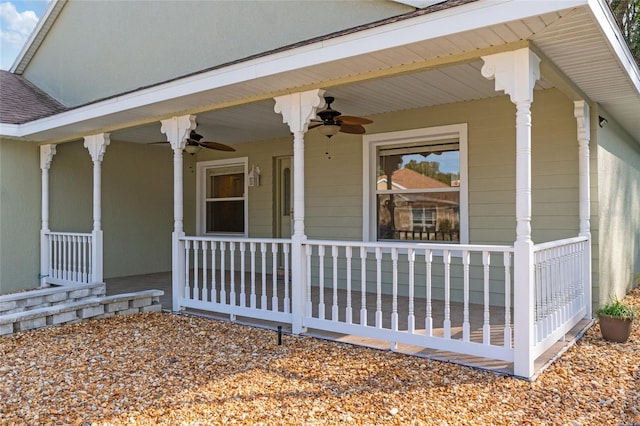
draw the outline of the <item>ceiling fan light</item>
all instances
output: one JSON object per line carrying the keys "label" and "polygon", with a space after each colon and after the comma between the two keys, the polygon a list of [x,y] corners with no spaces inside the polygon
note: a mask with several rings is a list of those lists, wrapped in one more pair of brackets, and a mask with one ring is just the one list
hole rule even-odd
{"label": "ceiling fan light", "polygon": [[325,136],[330,137],[335,135],[339,132],[340,128],[340,125],[336,123],[332,124],[325,124],[321,126],[318,127],[318,131]]}
{"label": "ceiling fan light", "polygon": [[185,148],[185,150],[187,153],[192,155],[198,153],[200,150],[200,146],[192,144],[187,144]]}

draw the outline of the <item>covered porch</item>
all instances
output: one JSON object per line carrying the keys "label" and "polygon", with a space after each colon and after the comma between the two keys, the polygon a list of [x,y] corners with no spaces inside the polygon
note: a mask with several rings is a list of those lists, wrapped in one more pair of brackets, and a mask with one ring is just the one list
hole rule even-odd
{"label": "covered porch", "polygon": [[[389,342],[390,348],[411,347],[415,351],[435,351],[439,357],[484,361],[518,376],[531,378],[562,344],[557,344],[591,320],[591,265],[589,219],[589,152],[590,114],[586,100],[574,101],[573,117],[577,128],[575,157],[579,167],[579,214],[576,236],[534,245],[532,238],[532,165],[531,106],[540,72],[540,59],[529,47],[483,56],[479,75],[509,96],[516,107],[515,127],[515,242],[507,245],[469,244],[468,175],[460,171],[459,229],[456,243],[411,240],[406,237],[393,241],[375,239],[381,218],[373,212],[362,224],[362,241],[308,238],[306,228],[309,195],[305,191],[306,170],[311,167],[305,155],[305,141],[311,121],[325,104],[322,88],[275,97],[275,110],[293,135],[291,238],[250,237],[245,227],[244,237],[207,235],[208,227],[196,229],[196,235],[186,235],[184,224],[185,161],[184,152],[190,132],[196,128],[196,115],[175,116],[161,121],[161,130],[173,150],[173,233],[171,251],[171,309],[176,312],[187,309],[288,325],[294,335],[312,331],[326,335],[340,334],[362,342]],[[101,194],[101,165],[112,135],[104,133],[85,137],[84,145],[93,159],[93,229],[92,233],[55,232],[49,229],[49,169],[57,148],[52,144],[41,146],[43,225],[41,234],[43,285],[103,281],[104,260]],[[364,188],[378,175],[368,166],[378,144],[398,139],[421,140],[424,136],[413,130],[365,136],[363,163]],[[456,140],[459,146],[467,146],[467,124],[432,127],[424,132],[437,135],[436,140]],[[364,219],[375,201],[364,191],[362,206]],[[205,217],[211,213],[199,210],[197,214]],[[468,161],[463,150],[461,163]]]}
{"label": "covered porch", "polygon": [[[82,137],[92,159],[92,232],[79,232],[51,229],[49,217],[49,170],[56,154],[55,138],[40,147],[42,180],[41,285],[107,281],[108,291],[156,279],[154,286],[165,290],[167,274],[144,271],[144,278],[109,278],[124,274],[112,271],[105,281],[104,269],[124,259],[134,264],[166,252],[171,273],[170,308],[287,325],[293,334],[314,333],[402,349],[487,365],[529,379],[591,320],[591,262],[589,141],[594,122],[587,99],[524,34],[508,36],[504,22],[451,35],[433,31],[428,18],[419,17],[415,27],[388,24],[396,38],[381,30],[360,39],[338,36],[335,44],[345,43],[348,54],[316,42],[322,57],[309,58],[306,45],[286,56],[280,52],[234,64],[229,75],[219,69],[114,100],[126,104],[97,111],[91,104],[82,111],[97,122],[90,128],[106,130]],[[422,192],[455,193],[455,197],[439,197],[454,207],[443,208],[456,225],[443,228],[421,203],[420,230],[396,227],[391,237],[382,237],[380,209],[396,190],[389,178],[393,171],[376,171],[377,161],[399,146],[416,150],[428,146],[429,154],[440,155],[433,141],[450,143],[459,155],[456,183]],[[129,152],[162,138],[172,146],[171,205],[122,207],[123,216],[135,223],[127,231],[162,217],[162,232],[118,234],[121,228],[103,231],[103,162],[113,140]],[[240,231],[221,233],[205,222],[211,216],[199,170],[212,163],[246,179],[241,192],[223,201],[245,203]],[[344,111],[375,119],[364,137],[351,135],[339,144],[309,130],[329,93],[344,101]],[[215,134],[237,150],[237,154],[185,153],[191,130]],[[281,206],[276,165],[282,159],[291,160],[291,205]],[[549,22],[535,15],[518,21],[543,33]],[[261,177],[247,174],[250,164],[263,169],[263,184],[250,187],[246,181]],[[505,43],[469,48],[491,32]],[[156,183],[144,181],[129,168],[130,185],[148,189]],[[567,14],[577,22],[589,22],[589,15],[578,12]],[[109,261],[105,262],[105,238],[113,238]],[[563,14],[555,11],[543,16],[551,23]],[[533,114],[534,92],[542,107]],[[404,187],[398,193],[414,195],[419,191]],[[539,226],[535,226],[535,204],[541,212]],[[172,227],[162,216],[171,209]],[[288,215],[290,223],[276,219],[276,214]],[[96,125],[107,117],[114,125]],[[385,175],[388,187],[376,186]],[[444,56],[453,43],[456,53]],[[157,244],[158,233],[167,243]],[[129,189],[122,185],[111,194]]]}

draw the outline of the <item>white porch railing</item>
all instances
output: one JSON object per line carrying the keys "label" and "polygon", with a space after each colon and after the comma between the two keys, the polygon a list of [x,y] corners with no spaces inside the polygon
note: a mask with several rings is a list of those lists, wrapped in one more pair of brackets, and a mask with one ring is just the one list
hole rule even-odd
{"label": "white porch railing", "polygon": [[43,278],[47,283],[52,284],[64,285],[71,284],[88,284],[92,281],[93,265],[92,260],[93,238],[91,233],[51,232],[45,232],[44,235],[46,247],[48,254],[48,271],[42,271]]}
{"label": "white porch railing", "polygon": [[309,241],[305,244],[306,254],[306,313],[303,323],[306,327],[390,341],[393,349],[399,343],[509,361],[513,360],[511,314],[512,276],[511,268],[513,248],[506,246],[483,246],[432,244],[372,243],[325,241]]}
{"label": "white porch railing", "polygon": [[577,237],[568,239],[539,244],[534,247],[535,265],[535,298],[534,302],[535,322],[535,338],[534,357],[539,356],[578,323],[586,315],[587,303],[592,303],[585,299],[585,285],[589,283],[585,274],[587,262],[586,253],[589,242],[587,237]]}
{"label": "white porch railing", "polygon": [[[302,327],[388,341],[394,350],[398,343],[517,363],[519,353],[531,354],[535,359],[560,339],[586,315],[587,296],[585,292],[588,238],[579,237],[537,245],[534,249],[534,298],[531,302],[535,315],[533,324],[516,324],[514,312],[522,307],[513,305],[515,287],[519,281],[513,276],[514,250],[513,246],[404,243],[375,243],[309,240],[302,243],[302,259],[291,259],[292,245],[291,240],[183,237],[178,240],[184,268],[174,277],[174,307],[198,309],[235,316],[241,316],[292,324],[294,313],[299,312]],[[514,335],[525,328],[534,330],[535,342],[516,348]],[[290,268],[298,260],[302,271],[300,282],[291,282]]]}
{"label": "white porch railing", "polygon": [[184,237],[179,240],[185,260],[184,282],[180,306],[227,314],[233,316],[242,316],[281,322],[291,322],[290,275],[290,240],[276,239],[240,239],[228,238]]}

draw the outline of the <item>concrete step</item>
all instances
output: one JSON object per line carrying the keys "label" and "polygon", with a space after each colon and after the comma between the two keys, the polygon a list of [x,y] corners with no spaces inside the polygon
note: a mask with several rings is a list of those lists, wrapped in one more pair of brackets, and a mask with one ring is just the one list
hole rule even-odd
{"label": "concrete step", "polygon": [[86,298],[80,301],[74,301],[17,312],[0,314],[0,336],[37,328],[81,321],[91,318],[105,318],[117,315],[125,315],[146,312],[160,312],[162,307],[158,299],[165,293],[160,290],[146,290],[137,292]]}

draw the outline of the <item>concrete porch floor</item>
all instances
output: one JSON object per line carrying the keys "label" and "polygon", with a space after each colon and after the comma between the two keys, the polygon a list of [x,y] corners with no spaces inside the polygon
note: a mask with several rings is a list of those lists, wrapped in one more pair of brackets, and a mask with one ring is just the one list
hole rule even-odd
{"label": "concrete porch floor", "polygon": [[[149,274],[106,279],[106,291],[108,295],[153,289],[163,290],[165,294],[159,298],[164,311],[172,311],[171,271]],[[513,367],[512,363],[442,351],[406,345],[398,344],[394,351],[400,353],[469,366],[503,374],[513,374]],[[566,335],[564,340],[556,343],[546,352],[536,360],[535,365],[536,377],[549,365],[577,341],[593,323],[594,321],[584,320],[579,323]],[[390,342],[352,335],[347,335],[319,330],[310,329],[305,334],[313,337],[337,341],[384,350],[390,350]],[[236,317],[236,323],[276,330],[278,325],[282,325],[285,332],[290,333],[290,325],[258,320],[251,318]],[[192,310],[188,310],[184,313],[206,317],[218,320],[229,321],[228,315]],[[482,309],[476,305],[470,305],[470,316],[482,316]]]}

